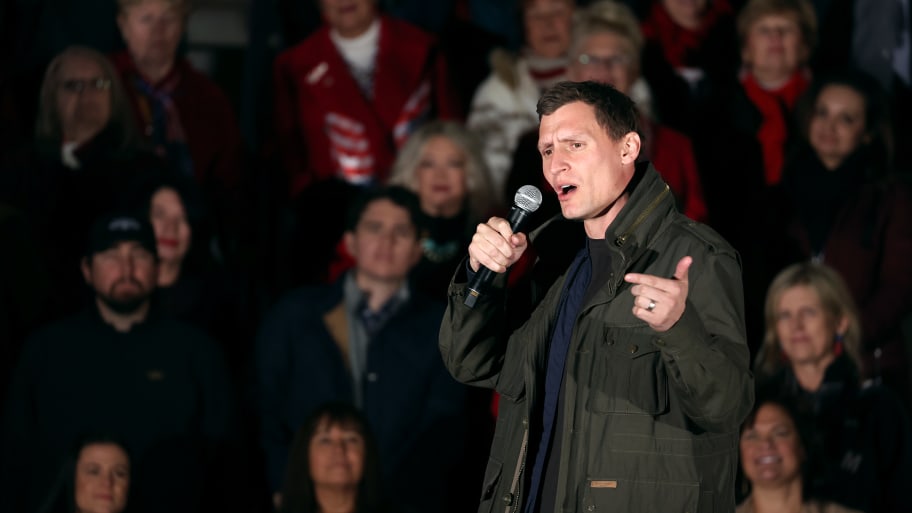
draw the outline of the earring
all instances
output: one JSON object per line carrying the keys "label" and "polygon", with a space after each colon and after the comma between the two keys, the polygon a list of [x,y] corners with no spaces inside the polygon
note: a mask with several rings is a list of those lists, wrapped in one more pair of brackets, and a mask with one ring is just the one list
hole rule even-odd
{"label": "earring", "polygon": [[834,356],[838,357],[843,354],[844,348],[844,334],[840,333],[836,333],[835,338],[833,350]]}

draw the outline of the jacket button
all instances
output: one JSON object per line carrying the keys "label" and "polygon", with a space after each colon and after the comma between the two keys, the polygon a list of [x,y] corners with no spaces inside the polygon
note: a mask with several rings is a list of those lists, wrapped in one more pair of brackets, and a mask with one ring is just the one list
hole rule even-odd
{"label": "jacket button", "polygon": [[508,506],[512,506],[514,497],[512,493],[508,493],[503,496],[503,502]]}
{"label": "jacket button", "polygon": [[592,512],[596,510],[596,506],[594,505],[590,505],[587,507],[587,511]]}
{"label": "jacket button", "polygon": [[665,346],[665,342],[664,339],[660,338],[656,338],[655,341],[656,345],[661,346]]}
{"label": "jacket button", "polygon": [[631,344],[628,349],[629,353],[634,354],[638,351],[638,346],[634,344]]}

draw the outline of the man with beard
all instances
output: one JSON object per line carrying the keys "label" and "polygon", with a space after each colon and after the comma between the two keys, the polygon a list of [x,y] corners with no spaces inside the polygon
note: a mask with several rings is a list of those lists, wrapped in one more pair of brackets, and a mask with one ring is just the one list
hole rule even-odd
{"label": "man with beard", "polygon": [[222,356],[216,345],[197,329],[156,313],[151,298],[155,289],[157,266],[156,241],[149,222],[131,215],[115,214],[102,217],[93,225],[82,267],[83,276],[95,294],[94,305],[78,315],[58,321],[33,334],[27,342],[12,381],[5,410],[0,467],[0,511],[36,511],[53,486],[55,474],[70,446],[85,433],[113,433],[126,441],[134,457],[130,504],[133,511],[201,511],[204,498],[203,482],[212,480],[215,458],[223,453],[227,442],[234,441],[232,397]]}

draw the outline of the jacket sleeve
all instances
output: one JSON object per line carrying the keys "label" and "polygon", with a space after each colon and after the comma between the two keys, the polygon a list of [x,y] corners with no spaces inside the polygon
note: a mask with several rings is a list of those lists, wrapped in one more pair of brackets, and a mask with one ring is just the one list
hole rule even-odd
{"label": "jacket sleeve", "polygon": [[656,338],[656,344],[660,347],[669,377],[669,384],[688,418],[708,431],[728,431],[737,430],[753,405],[754,395],[753,377],[749,369],[749,351],[746,342],[740,265],[732,253],[707,253],[700,262],[695,259],[689,273],[689,289],[687,304],[682,318],[668,331]]}
{"label": "jacket sleeve", "polygon": [[201,389],[200,394],[203,399],[203,409],[201,421],[201,433],[216,445],[221,445],[225,443],[236,443],[239,439],[239,433],[236,428],[237,424],[237,414],[234,401],[235,396],[233,387],[230,381],[226,363],[222,350],[208,335],[198,332],[200,339],[200,349],[196,356],[197,375]]}
{"label": "jacket sleeve", "polygon": [[34,336],[27,341],[11,380],[3,413],[0,446],[0,511],[26,511],[25,500],[26,491],[29,487],[29,479],[34,478],[36,469],[32,467],[35,457],[29,452],[35,449],[31,434],[37,432],[33,395],[39,367],[42,359],[40,355],[49,353]]}
{"label": "jacket sleeve", "polygon": [[289,360],[288,341],[288,334],[279,310],[275,310],[263,323],[257,338],[255,352],[255,400],[260,422],[259,437],[261,446],[265,454],[266,471],[270,490],[275,491],[281,488],[292,434],[285,428],[286,420],[284,416],[286,395],[284,391],[288,389],[289,371],[287,364]]}
{"label": "jacket sleeve", "polygon": [[[876,482],[880,484],[880,490],[875,500],[880,500],[878,511],[912,511],[912,499],[907,492],[908,483],[912,482],[912,429],[906,407],[891,389],[872,387],[864,400],[868,401],[872,406],[873,415],[866,421],[874,430],[872,438],[876,456]],[[879,390],[881,393],[870,393]],[[862,398],[866,395],[863,391]]]}
{"label": "jacket sleeve", "polygon": [[427,392],[423,401],[417,406],[421,408],[421,414],[408,443],[395,448],[400,453],[390,458],[396,462],[397,483],[408,483],[409,490],[397,490],[396,493],[409,493],[432,502],[447,492],[443,476],[451,474],[454,466],[465,449],[464,444],[467,429],[465,387],[454,380],[442,365],[439,358],[435,358],[434,368],[428,375]]}
{"label": "jacket sleeve", "polygon": [[217,510],[231,509],[236,503],[237,497],[226,496],[224,489],[240,489],[248,479],[248,474],[238,414],[235,402],[237,396],[230,378],[222,349],[209,337],[200,331],[198,349],[195,356],[196,377],[199,384],[199,394],[201,398],[200,431],[204,451],[206,479],[201,485],[207,502]]}
{"label": "jacket sleeve", "polygon": [[[440,335],[440,347],[446,367],[457,380],[466,384],[489,388],[499,388],[498,383],[507,378],[511,382],[522,381],[522,359],[527,347],[531,347],[549,328],[544,319],[549,319],[546,310],[553,309],[553,294],[559,294],[561,281],[554,285],[529,317],[528,321],[510,335],[505,312],[505,299],[504,286],[509,278],[507,273],[497,275],[488,293],[481,295],[473,308],[465,307],[464,300],[468,293],[465,277],[465,261],[462,261],[450,286],[448,297],[449,304],[441,324]],[[511,359],[505,367],[505,356],[509,353]]]}
{"label": "jacket sleeve", "polygon": [[907,267],[912,259],[912,191],[907,187],[893,183],[884,209],[888,209],[882,244],[879,253],[882,257],[877,275],[871,277],[875,284],[871,290],[871,294],[860,306],[865,338],[871,349],[883,343],[900,324],[912,305],[912,275]]}
{"label": "jacket sleeve", "polygon": [[298,107],[300,100],[295,91],[294,83],[292,55],[288,54],[282,54],[276,59],[273,71],[274,79],[274,127],[275,149],[278,153],[278,158],[290,189],[290,194],[295,194],[305,187],[312,181],[307,171],[307,159],[305,141],[299,116],[301,111]]}
{"label": "jacket sleeve", "polygon": [[448,305],[440,326],[439,342],[444,364],[455,379],[465,384],[493,388],[503,364],[506,341],[501,335],[503,320],[503,292],[501,287],[493,287],[491,293],[480,296],[474,308],[469,308],[463,304],[468,292],[464,259],[459,265],[456,275],[451,282],[448,292]]}

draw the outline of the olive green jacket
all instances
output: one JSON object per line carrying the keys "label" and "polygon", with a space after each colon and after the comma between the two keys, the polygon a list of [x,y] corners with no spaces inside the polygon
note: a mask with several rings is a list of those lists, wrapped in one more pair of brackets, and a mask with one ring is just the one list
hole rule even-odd
{"label": "olive green jacket", "polygon": [[[579,311],[566,359],[563,408],[565,421],[560,454],[556,512],[734,512],[734,481],[736,470],[739,426],[753,404],[753,383],[745,334],[740,263],[736,252],[714,231],[679,214],[666,184],[650,164],[642,164],[631,181],[629,200],[607,231],[604,243],[612,246],[612,267],[609,282]],[[490,294],[481,295],[473,310],[465,306],[465,268],[460,269],[449,287],[449,305],[441,326],[440,346],[446,366],[455,378],[463,383],[495,389],[500,394],[499,413],[481,494],[479,511],[522,511],[529,437],[528,426],[533,407],[543,394],[544,371],[565,277],[558,273],[526,323],[509,334],[503,289],[505,275],[499,275]],[[633,297],[623,277],[628,271],[671,277],[680,258],[692,255],[687,303],[683,316],[668,332],[658,333],[633,315]],[[581,223],[555,218],[529,236],[538,258],[534,272],[560,264],[562,273],[585,241]]]}

